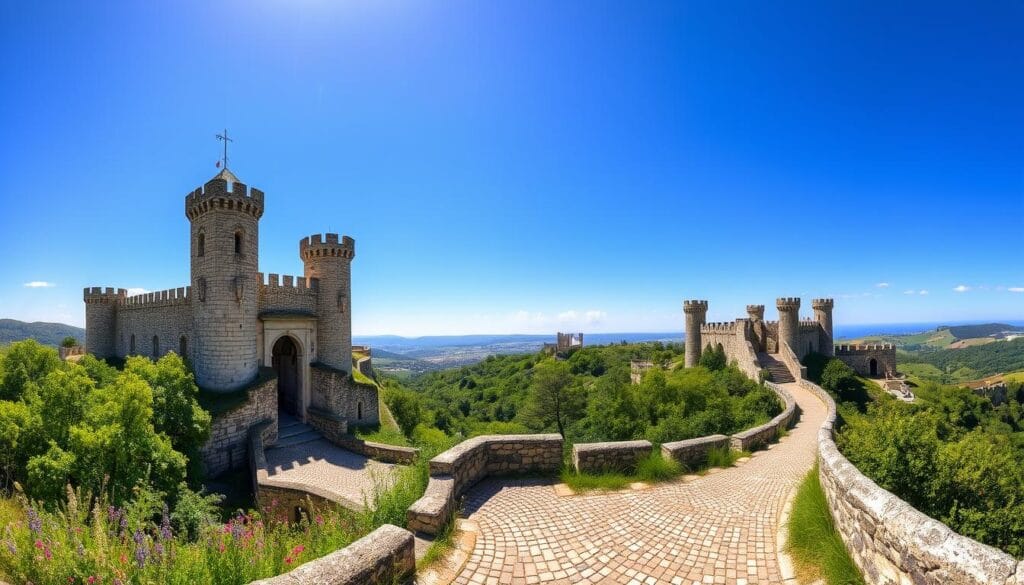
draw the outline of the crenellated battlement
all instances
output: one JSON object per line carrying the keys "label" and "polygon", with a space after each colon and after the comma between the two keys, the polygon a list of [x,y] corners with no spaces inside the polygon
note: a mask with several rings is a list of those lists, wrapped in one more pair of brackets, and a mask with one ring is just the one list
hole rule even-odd
{"label": "crenellated battlement", "polygon": [[230,182],[224,178],[219,178],[228,176],[235,177],[222,172],[218,177],[210,180],[206,184],[185,196],[185,215],[190,220],[194,220],[212,209],[222,209],[233,210],[249,214],[258,219],[262,216],[264,208],[264,193],[255,187],[250,188],[245,184],[237,180]]}
{"label": "crenellated battlement", "polygon": [[734,322],[712,322],[701,325],[701,333],[735,333],[737,330],[737,322],[733,321]]}
{"label": "crenellated battlement", "polygon": [[122,288],[106,287],[85,287],[83,293],[83,298],[85,303],[119,303],[127,296],[127,290]]}
{"label": "crenellated battlement", "polygon": [[281,275],[274,273],[270,273],[266,275],[263,273],[258,273],[258,282],[261,287],[292,290],[299,292],[308,292],[315,295],[319,289],[319,279],[311,277],[286,275]]}
{"label": "crenellated battlement", "polygon": [[835,351],[837,355],[848,355],[860,352],[894,351],[897,347],[893,344],[845,344],[843,345],[835,345]]}
{"label": "crenellated battlement", "polygon": [[761,304],[754,304],[748,305],[746,307],[747,314],[752,318],[758,320],[763,320],[765,309],[765,305]]}
{"label": "crenellated battlement", "polygon": [[708,308],[708,300],[684,300],[683,304],[684,312],[689,313],[695,313],[706,312]]}
{"label": "crenellated battlement", "polygon": [[798,297],[781,297],[776,299],[776,305],[779,310],[790,311],[799,309],[801,305],[801,299]]}
{"label": "crenellated battlement", "polygon": [[191,302],[191,287],[187,286],[135,295],[125,298],[121,304],[124,309],[131,310],[141,308],[187,304]]}
{"label": "crenellated battlement", "polygon": [[834,307],[834,300],[831,298],[817,298],[812,300],[812,308],[818,310],[832,310]]}
{"label": "crenellated battlement", "polygon": [[328,233],[324,234],[317,234],[301,239],[299,244],[300,252],[300,258],[304,261],[326,257],[338,257],[350,260],[355,257],[355,246],[354,239],[348,236],[342,236],[339,242],[339,235],[335,233]]}
{"label": "crenellated battlement", "polygon": [[809,330],[816,330],[820,328],[820,324],[818,321],[811,319],[802,319],[799,323],[799,328],[806,331]]}

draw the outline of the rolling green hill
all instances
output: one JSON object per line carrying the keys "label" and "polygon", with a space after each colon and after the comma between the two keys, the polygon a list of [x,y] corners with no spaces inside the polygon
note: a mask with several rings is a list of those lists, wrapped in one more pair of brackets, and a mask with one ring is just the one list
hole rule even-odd
{"label": "rolling green hill", "polygon": [[70,336],[75,338],[80,343],[84,343],[85,335],[85,330],[77,327],[58,323],[36,322],[26,322],[10,319],[0,319],[0,345],[26,339],[34,339],[45,345],[58,346],[65,337]]}

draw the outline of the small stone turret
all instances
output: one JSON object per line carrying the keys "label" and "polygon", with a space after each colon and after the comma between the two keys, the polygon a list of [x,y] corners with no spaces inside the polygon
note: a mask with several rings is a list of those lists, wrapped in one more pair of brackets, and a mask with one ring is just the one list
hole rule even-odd
{"label": "small stone turret", "polygon": [[250,189],[226,168],[204,185],[185,197],[185,213],[191,224],[191,281],[194,346],[192,353],[196,382],[200,387],[215,391],[230,391],[249,383],[257,375],[258,359],[256,344],[258,313],[258,224],[263,212],[264,192],[254,188]]}
{"label": "small stone turret", "polygon": [[801,303],[800,298],[786,297],[788,298],[778,298],[776,303],[779,314],[778,335],[779,344],[786,343],[795,354],[798,350],[799,330],[799,310]]}
{"label": "small stone turret", "polygon": [[764,319],[765,305],[747,305],[746,310],[749,318],[753,321],[763,321]]}
{"label": "small stone turret", "polygon": [[702,348],[701,343],[701,326],[705,324],[708,305],[708,300],[684,300],[683,307],[685,318],[685,367],[695,367],[699,362]]}
{"label": "small stone turret", "polygon": [[86,287],[83,293],[83,298],[86,305],[86,351],[99,358],[115,357],[116,353],[116,343],[115,333],[118,306],[128,297],[126,289],[116,289],[112,287]]}
{"label": "small stone turret", "polygon": [[834,305],[834,300],[830,298],[819,298],[812,300],[812,308],[814,313],[815,319],[821,327],[822,331],[819,347],[820,352],[825,355],[830,357],[834,355],[833,328],[833,318],[832,314]]}
{"label": "small stone turret", "polygon": [[338,234],[316,234],[300,240],[300,256],[304,264],[305,277],[318,279],[319,285],[317,312],[319,319],[316,354],[320,363],[348,372],[352,372],[351,343],[351,263],[355,255],[354,239],[345,235],[339,240]]}

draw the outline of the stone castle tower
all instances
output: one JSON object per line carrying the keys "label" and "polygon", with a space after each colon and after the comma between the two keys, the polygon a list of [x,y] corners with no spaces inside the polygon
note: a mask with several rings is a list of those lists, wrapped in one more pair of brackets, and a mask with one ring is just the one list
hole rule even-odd
{"label": "stone castle tower", "polygon": [[254,188],[250,190],[226,168],[203,187],[188,195],[185,200],[185,214],[191,223],[190,238],[191,289],[197,298],[193,303],[192,318],[193,344],[192,361],[198,386],[206,388],[230,390],[246,384],[255,377],[258,367],[256,340],[258,309],[257,300],[258,238],[259,222],[264,210],[264,193]]}
{"label": "stone castle tower", "polygon": [[335,325],[318,327],[319,361],[334,368],[349,371],[351,367],[351,314],[350,301],[351,279],[351,263],[355,255],[355,244],[352,238],[345,236],[339,241],[338,234],[327,234],[324,238],[317,234],[300,240],[300,256],[304,264],[304,274],[307,279],[316,279],[320,282],[317,303],[317,313],[322,323]]}

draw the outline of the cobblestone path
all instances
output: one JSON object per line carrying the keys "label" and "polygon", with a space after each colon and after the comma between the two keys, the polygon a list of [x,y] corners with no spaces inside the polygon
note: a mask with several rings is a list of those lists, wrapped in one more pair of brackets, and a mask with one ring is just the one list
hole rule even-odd
{"label": "cobblestone path", "polygon": [[817,431],[825,417],[825,406],[815,397],[795,384],[784,384],[802,409],[801,419],[787,438],[736,466],[695,479],[658,484],[645,490],[620,493],[558,496],[550,480],[485,480],[468,493],[464,512],[479,529],[473,551],[454,583],[459,585],[516,583],[719,584],[783,583],[777,556],[776,533],[780,514],[791,492],[814,463]]}
{"label": "cobblestone path", "polygon": [[[395,465],[376,461],[336,446],[316,432],[290,418],[282,416],[281,436],[286,437],[288,433],[298,433],[279,441],[283,445],[270,448],[265,451],[268,476],[262,483],[272,486],[300,489],[322,495],[351,509],[362,509],[365,501],[372,503],[373,494],[378,486],[390,486],[394,479]],[[285,430],[296,427],[295,431]]]}

